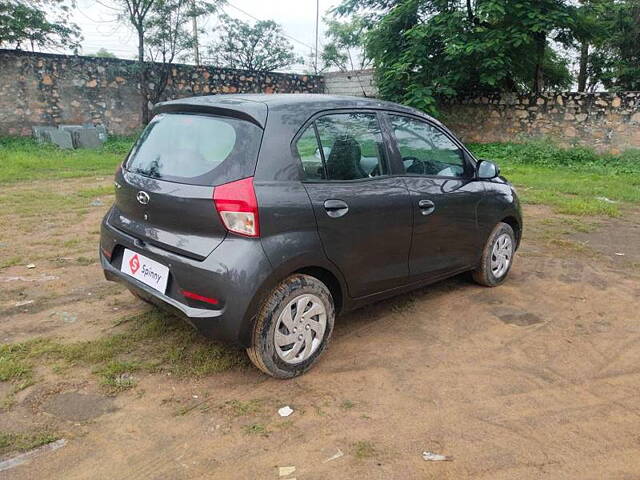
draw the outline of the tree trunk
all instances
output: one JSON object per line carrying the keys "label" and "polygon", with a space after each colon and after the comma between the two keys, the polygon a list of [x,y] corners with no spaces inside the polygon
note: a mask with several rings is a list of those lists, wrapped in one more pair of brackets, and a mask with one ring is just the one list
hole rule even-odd
{"label": "tree trunk", "polygon": [[541,93],[544,87],[543,65],[546,47],[546,34],[544,33],[538,32],[534,34],[535,48],[535,61],[536,61],[534,74],[533,89],[533,93]]}
{"label": "tree trunk", "polygon": [[142,99],[141,100],[141,122],[143,126],[148,124],[150,119],[150,114],[148,104],[149,98],[147,80],[147,71],[144,59],[144,32],[141,24],[138,29],[138,52],[139,74],[140,91]]}
{"label": "tree trunk", "polygon": [[472,9],[472,7],[471,0],[467,0],[466,2],[466,6],[468,19],[470,22],[474,23],[474,13]]}
{"label": "tree trunk", "polygon": [[580,59],[578,79],[578,91],[582,92],[586,91],[587,79],[587,71],[589,55],[589,45],[586,41],[581,44]]}

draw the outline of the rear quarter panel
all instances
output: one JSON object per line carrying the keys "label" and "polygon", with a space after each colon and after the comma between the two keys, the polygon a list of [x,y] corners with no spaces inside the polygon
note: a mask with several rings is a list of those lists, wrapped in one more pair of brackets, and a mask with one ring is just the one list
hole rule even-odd
{"label": "rear quarter panel", "polygon": [[254,177],[254,186],[259,207],[261,240],[266,255],[273,269],[271,276],[263,287],[264,292],[274,286],[293,272],[308,267],[321,267],[329,271],[337,278],[343,292],[347,291],[344,280],[335,265],[329,261],[324,252],[318,232],[316,221],[310,199],[301,181],[301,166],[299,160],[292,153],[291,142],[297,132],[308,118],[314,114],[314,107],[307,105],[303,108],[295,110],[288,107],[270,109]]}

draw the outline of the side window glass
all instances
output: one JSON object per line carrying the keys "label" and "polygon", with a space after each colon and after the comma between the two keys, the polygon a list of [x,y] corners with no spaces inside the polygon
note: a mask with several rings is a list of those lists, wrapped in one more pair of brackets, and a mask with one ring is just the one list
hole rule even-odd
{"label": "side window glass", "polygon": [[465,177],[465,170],[464,153],[448,136],[438,129],[424,122],[407,117],[395,115],[389,115],[392,127],[400,152],[406,173],[417,175],[427,175],[453,177]]}
{"label": "side window glass", "polygon": [[299,138],[296,144],[296,149],[301,160],[304,173],[304,180],[318,180],[325,179],[324,168],[322,161],[322,156],[320,152],[320,148],[318,144],[313,124],[311,124]]}
{"label": "side window glass", "polygon": [[349,180],[374,177],[387,174],[387,165],[384,145],[376,114],[366,113],[346,113],[326,115],[316,120],[316,124],[319,136],[325,164],[325,171],[328,180]]}

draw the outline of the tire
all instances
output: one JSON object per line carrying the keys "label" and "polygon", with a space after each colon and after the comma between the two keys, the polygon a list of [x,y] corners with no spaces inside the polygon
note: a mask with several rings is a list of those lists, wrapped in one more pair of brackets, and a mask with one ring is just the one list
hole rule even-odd
{"label": "tire", "polygon": [[[480,264],[478,268],[472,272],[473,278],[478,284],[489,287],[494,287],[499,285],[505,281],[512,266],[516,243],[514,231],[510,225],[500,222],[496,226],[490,235],[484,248]],[[499,255],[494,255],[494,248],[501,252]],[[501,242],[499,246],[495,246],[497,242]]]}
{"label": "tire", "polygon": [[[284,379],[301,375],[314,365],[328,344],[333,330],[335,315],[334,303],[331,293],[324,283],[314,277],[301,274],[296,274],[287,278],[275,287],[263,303],[253,325],[252,336],[252,346],[247,349],[247,354],[254,365],[265,373],[274,377]],[[301,308],[303,313],[318,312],[307,317],[298,314]]]}

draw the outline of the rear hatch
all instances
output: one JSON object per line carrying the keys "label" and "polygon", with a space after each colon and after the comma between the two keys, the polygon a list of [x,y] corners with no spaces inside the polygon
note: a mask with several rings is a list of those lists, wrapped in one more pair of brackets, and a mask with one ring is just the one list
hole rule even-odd
{"label": "rear hatch", "polygon": [[213,199],[214,187],[253,175],[262,136],[262,129],[250,121],[228,116],[181,112],[158,114],[143,132],[116,176],[116,200],[108,221],[113,226],[140,240],[182,255],[199,260],[206,258],[223,240],[227,232],[216,210]]}

